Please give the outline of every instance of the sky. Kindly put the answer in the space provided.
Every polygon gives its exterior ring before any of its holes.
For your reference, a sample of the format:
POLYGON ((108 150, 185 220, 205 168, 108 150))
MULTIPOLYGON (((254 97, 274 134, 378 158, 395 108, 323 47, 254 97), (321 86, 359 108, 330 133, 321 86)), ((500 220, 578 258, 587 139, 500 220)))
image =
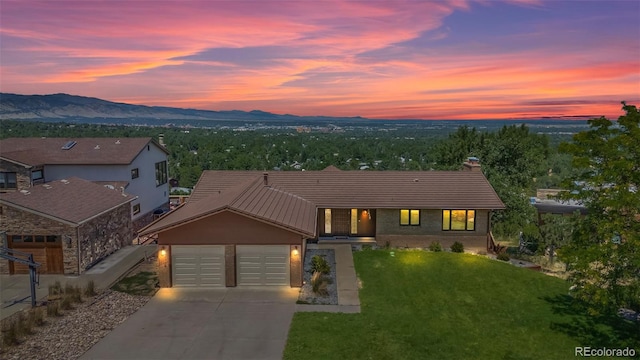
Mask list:
POLYGON ((617 117, 622 114, 620 101, 640 106, 640 1, 524 0, 353 1, 339 0, 242 1, 64 0, 0 0, 0 91, 21 94, 66 93, 128 103, 214 110, 262 110, 280 114, 346 116, 394 119, 515 119, 547 117, 617 117))

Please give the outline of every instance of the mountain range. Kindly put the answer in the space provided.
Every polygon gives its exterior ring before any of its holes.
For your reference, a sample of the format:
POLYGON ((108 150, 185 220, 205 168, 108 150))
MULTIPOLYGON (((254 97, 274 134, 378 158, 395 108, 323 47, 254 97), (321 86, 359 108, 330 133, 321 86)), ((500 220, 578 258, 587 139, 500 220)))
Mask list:
POLYGON ((201 121, 247 122, 260 121, 294 122, 317 121, 338 121, 346 119, 351 121, 368 120, 360 117, 351 117, 347 118, 316 116, 298 116, 286 114, 281 115, 257 110, 249 111, 217 111, 190 109, 156 106, 149 106, 112 102, 96 98, 72 95, 62 93, 46 95, 23 95, 7 93, 0 93, 0 120, 72 121, 93 120, 89 122, 110 122, 110 120, 120 123, 124 121, 135 122, 139 120, 156 120, 165 122, 174 120, 201 121))

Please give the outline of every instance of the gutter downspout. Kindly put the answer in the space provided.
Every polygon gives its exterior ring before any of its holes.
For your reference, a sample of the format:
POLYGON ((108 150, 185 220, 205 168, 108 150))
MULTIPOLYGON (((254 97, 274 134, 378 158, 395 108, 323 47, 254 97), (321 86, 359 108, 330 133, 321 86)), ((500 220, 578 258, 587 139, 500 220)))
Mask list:
POLYGON ((81 275, 80 270, 80 263, 81 259, 80 254, 81 256, 80 245, 80 227, 79 225, 76 229, 76 233, 77 253, 77 262, 78 272, 78 276, 81 275))

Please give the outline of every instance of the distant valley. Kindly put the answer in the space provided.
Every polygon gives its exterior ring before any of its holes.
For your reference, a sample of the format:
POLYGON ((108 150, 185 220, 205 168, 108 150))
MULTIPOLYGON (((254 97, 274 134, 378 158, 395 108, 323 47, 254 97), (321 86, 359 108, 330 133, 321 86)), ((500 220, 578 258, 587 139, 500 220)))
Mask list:
POLYGON ((461 126, 466 126, 489 130, 498 129, 505 125, 526 124, 535 132, 566 135, 580 131, 587 126, 586 121, 582 120, 550 119, 478 120, 385 120, 356 117, 300 116, 286 114, 275 114, 258 110, 250 111, 218 111, 137 105, 113 102, 95 98, 64 94, 38 95, 24 95, 5 93, 0 93, 0 120, 52 122, 121 125, 132 126, 155 126, 215 128, 242 130, 302 128, 306 130, 336 131, 365 130, 383 131, 406 130, 412 129, 443 132, 453 131, 461 126))

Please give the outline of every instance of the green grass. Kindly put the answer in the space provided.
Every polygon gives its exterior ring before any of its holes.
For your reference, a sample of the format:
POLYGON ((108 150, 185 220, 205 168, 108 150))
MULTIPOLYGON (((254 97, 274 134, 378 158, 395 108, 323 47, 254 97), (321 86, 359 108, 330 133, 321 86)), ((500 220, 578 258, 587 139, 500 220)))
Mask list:
POLYGON ((133 295, 153 295, 157 290, 156 284, 158 280, 156 274, 152 272, 143 271, 121 280, 112 287, 112 290, 123 292, 133 295))
POLYGON ((474 255, 415 251, 395 251, 395 258, 389 255, 387 250, 354 252, 355 267, 363 286, 360 292, 361 314, 307 313, 295 313, 284 355, 284 359, 566 359, 574 357, 574 347, 582 346, 615 348, 630 346, 640 352, 640 327, 614 317, 593 319, 573 305, 568 293, 569 285, 563 280, 474 255))

